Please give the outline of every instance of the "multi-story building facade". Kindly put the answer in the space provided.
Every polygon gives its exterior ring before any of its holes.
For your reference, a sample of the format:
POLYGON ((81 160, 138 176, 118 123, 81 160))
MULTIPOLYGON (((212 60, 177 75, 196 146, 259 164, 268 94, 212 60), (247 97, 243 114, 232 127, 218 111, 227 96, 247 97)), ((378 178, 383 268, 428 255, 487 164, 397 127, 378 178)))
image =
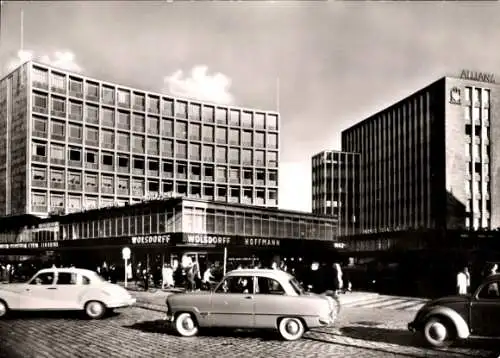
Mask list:
POLYGON ((145 91, 90 78, 30 61, 0 80, 0 215, 65 213, 106 206, 132 204, 140 201, 147 195, 174 194, 194 198, 273 207, 278 207, 279 113, 205 103, 145 91))
POLYGON ((339 236, 344 236, 357 234, 359 226, 358 217, 359 215, 356 195, 359 193, 359 164, 360 157, 359 153, 353 153, 330 150, 320 152, 312 157, 312 211, 316 214, 336 216, 338 222, 337 227, 339 236))
POLYGON ((500 102, 499 87, 494 83, 492 76, 478 75, 472 76, 465 70, 460 78, 444 77, 391 106, 358 123, 342 132, 342 150, 360 153, 360 183, 358 201, 361 232, 375 232, 414 229, 447 229, 482 228, 489 229, 500 226, 500 190, 499 182, 500 156, 495 154, 500 152, 500 142, 493 140, 500 136, 500 126, 495 122, 495 118, 500 118, 500 102))

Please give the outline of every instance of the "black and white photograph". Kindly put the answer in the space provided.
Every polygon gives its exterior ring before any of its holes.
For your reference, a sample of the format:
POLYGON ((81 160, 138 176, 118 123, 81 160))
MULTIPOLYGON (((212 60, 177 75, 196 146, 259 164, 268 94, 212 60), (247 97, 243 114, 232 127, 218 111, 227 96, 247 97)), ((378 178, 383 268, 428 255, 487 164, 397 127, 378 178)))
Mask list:
POLYGON ((288 0, 26 1, 0 0, 0 358, 292 358, 452 358, 499 358, 500 352, 500 123, 500 5, 494 1, 380 1, 288 0))

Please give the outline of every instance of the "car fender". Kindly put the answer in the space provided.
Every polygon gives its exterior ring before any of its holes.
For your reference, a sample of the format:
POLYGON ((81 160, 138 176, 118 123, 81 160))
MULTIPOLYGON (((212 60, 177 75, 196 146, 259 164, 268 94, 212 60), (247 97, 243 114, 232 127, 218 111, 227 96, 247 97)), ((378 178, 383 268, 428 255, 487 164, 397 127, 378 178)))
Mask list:
POLYGON ((174 316, 178 313, 181 312, 187 312, 191 313, 195 315, 197 321, 200 322, 201 320, 201 314, 199 309, 195 306, 176 306, 174 310, 173 310, 171 314, 174 316))
POLYGON ((111 295, 103 290, 96 288, 92 288, 94 289, 87 290, 82 293, 79 298, 79 302, 82 309, 83 309, 86 303, 90 301, 99 301, 105 304, 106 305, 111 297, 111 295))
POLYGON ((427 321, 431 316, 443 316, 448 318, 455 326, 458 338, 463 339, 470 337, 470 331, 468 325, 461 315, 454 310, 448 307, 442 306, 436 306, 429 310, 425 315, 423 321, 427 321))

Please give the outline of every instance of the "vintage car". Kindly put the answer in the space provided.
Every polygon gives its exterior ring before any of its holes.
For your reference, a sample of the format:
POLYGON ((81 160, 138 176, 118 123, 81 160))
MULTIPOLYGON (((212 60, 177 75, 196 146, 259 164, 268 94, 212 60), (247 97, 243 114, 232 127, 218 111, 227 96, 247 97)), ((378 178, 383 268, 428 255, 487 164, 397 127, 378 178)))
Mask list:
POLYGON ((488 276, 471 295, 449 296, 429 301, 418 311, 413 321, 408 324, 408 329, 423 336, 427 343, 435 347, 447 347, 456 341, 473 337, 500 338, 500 295, 499 291, 500 281, 500 274, 488 276))
POLYGON ((39 270, 27 283, 0 284, 0 317, 5 316, 10 311, 46 311, 83 310, 87 317, 94 319, 100 319, 106 312, 115 308, 126 307, 134 304, 136 300, 123 288, 117 285, 109 283, 95 272, 86 269, 68 268, 51 268, 39 270))
POLYGON ((173 294, 167 297, 167 320, 172 324, 179 335, 187 337, 194 336, 198 333, 199 328, 210 327, 242 328, 247 329, 276 329, 284 340, 299 340, 306 330, 316 327, 327 326, 334 323, 340 308, 338 300, 334 297, 307 293, 293 276, 283 271, 263 269, 241 269, 229 272, 212 291, 203 291, 173 294))

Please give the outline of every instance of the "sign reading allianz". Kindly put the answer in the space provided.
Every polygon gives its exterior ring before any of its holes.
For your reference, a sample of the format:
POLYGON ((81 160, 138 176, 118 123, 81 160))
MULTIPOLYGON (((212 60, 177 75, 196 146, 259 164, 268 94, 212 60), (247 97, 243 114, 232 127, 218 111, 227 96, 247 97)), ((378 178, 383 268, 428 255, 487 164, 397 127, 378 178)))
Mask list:
POLYGON ((494 74, 490 73, 481 72, 466 70, 465 69, 461 71, 460 78, 463 79, 477 81, 491 83, 496 83, 495 79, 494 74))

